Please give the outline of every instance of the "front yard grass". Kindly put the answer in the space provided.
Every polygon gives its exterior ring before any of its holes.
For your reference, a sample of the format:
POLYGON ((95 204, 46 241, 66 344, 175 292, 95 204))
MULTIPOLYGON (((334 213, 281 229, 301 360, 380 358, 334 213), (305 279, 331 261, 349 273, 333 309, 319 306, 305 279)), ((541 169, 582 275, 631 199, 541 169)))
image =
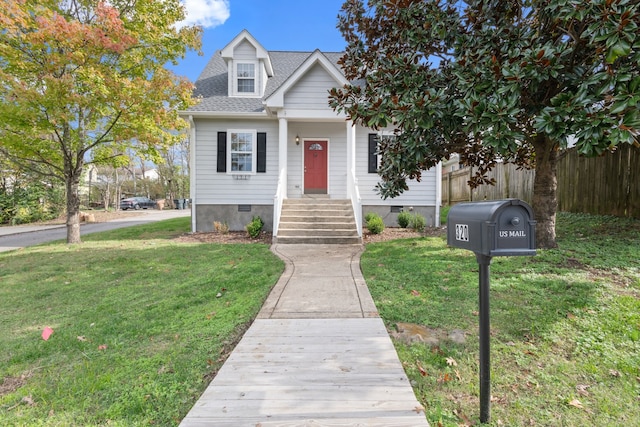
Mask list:
MULTIPOLYGON (((262 244, 220 244, 180 243, 172 239, 189 229, 188 217, 86 236, 84 244, 74 246, 58 243, 0 254, 0 425, 89 426, 177 425, 201 394, 210 379, 254 316, 283 270, 283 263, 262 244), (46 342, 40 334, 48 326, 54 331, 46 342)), ((495 258, 491 267, 492 375, 492 426, 603 426, 640 425, 640 226, 640 221, 563 213, 557 218, 560 249, 540 251, 536 257, 495 258)), ((444 238, 430 237, 368 244, 361 260, 362 269, 381 316, 391 330, 397 322, 419 323, 441 331, 465 330, 466 344, 441 343, 436 347, 396 342, 396 348, 432 426, 465 426, 479 420, 477 312, 478 268, 473 253, 447 247, 444 238)))
MULTIPOLYGON (((640 220, 560 213, 558 220, 559 250, 540 250, 536 257, 494 258, 491 267, 491 300, 492 426, 607 426, 640 425, 640 251, 640 220)), ((445 331, 460 329, 466 332, 466 344, 454 344, 445 340, 436 348, 420 343, 409 344, 395 343, 401 359, 432 426, 451 426, 470 425, 479 420, 478 340, 478 267, 473 253, 447 247, 445 238, 425 238, 369 244, 361 260, 363 273, 381 315, 391 330, 397 322, 412 322, 445 331)))
POLYGON ((85 236, 82 244, 73 246, 57 243, 0 254, 0 425, 92 426, 177 425, 199 397, 224 357, 258 312, 268 293, 283 271, 284 264, 262 244, 232 244, 224 245, 175 243, 172 238, 189 230, 189 217, 85 236), (46 342, 40 334, 47 326, 54 330, 46 342))

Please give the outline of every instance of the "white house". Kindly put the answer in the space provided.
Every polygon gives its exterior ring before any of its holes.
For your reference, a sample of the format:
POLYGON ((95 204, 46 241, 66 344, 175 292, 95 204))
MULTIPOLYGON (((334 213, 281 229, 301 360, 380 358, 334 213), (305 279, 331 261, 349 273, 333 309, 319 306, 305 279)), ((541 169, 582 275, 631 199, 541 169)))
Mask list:
POLYGON ((396 225, 397 212, 409 208, 425 217, 428 225, 439 225, 440 187, 441 173, 440 166, 424 173, 421 182, 409 181, 409 191, 394 199, 384 200, 373 190, 380 177, 377 173, 376 132, 353 124, 345 115, 337 113, 328 106, 328 90, 348 83, 337 63, 342 54, 323 52, 267 51, 246 29, 221 50, 215 53, 197 80, 195 94, 201 102, 180 114, 190 122, 192 231, 212 231, 214 221, 226 222, 232 230, 241 230, 255 216, 260 216, 277 239, 280 226, 283 202, 311 198, 328 205, 333 200, 347 200, 355 219, 358 235, 362 236, 362 217, 369 212, 379 213, 388 225, 396 225))

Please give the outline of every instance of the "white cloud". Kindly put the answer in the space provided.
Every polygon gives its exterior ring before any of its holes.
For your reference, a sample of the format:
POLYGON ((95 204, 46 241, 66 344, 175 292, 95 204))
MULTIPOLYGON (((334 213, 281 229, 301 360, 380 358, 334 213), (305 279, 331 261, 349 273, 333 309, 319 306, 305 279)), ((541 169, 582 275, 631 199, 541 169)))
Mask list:
POLYGON ((206 29, 207 28, 211 28, 223 24, 230 16, 229 0, 181 0, 185 7, 187 16, 180 24, 180 26, 199 25, 206 29))

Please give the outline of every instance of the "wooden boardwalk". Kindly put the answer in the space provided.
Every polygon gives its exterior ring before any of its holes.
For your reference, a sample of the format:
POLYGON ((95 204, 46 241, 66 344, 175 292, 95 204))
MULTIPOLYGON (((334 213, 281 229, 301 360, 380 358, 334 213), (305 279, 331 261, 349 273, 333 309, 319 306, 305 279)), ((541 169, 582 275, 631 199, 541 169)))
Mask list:
POLYGON ((287 262, 287 268, 267 299, 260 313, 198 401, 182 421, 179 427, 320 427, 428 427, 424 412, 416 398, 383 322, 379 317, 359 267, 359 257, 363 247, 354 245, 276 245, 275 252, 287 262))
POLYGON ((377 318, 355 319, 258 319, 245 335, 205 392, 182 423, 181 427, 219 426, 256 427, 279 426, 364 426, 407 427, 428 426, 423 410, 417 401, 381 319, 377 318))

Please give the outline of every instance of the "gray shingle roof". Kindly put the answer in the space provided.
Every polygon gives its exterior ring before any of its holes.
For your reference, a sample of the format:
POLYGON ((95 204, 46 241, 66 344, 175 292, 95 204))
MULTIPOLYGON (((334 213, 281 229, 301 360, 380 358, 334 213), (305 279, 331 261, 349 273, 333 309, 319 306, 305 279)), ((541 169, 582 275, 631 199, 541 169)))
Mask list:
MULTIPOLYGON (((245 113, 260 112, 264 110, 263 101, 276 91, 304 62, 313 52, 275 51, 270 51, 269 54, 274 71, 274 75, 268 78, 264 98, 256 98, 228 97, 228 71, 226 63, 222 57, 220 51, 216 51, 198 78, 195 84, 194 96, 201 98, 201 102, 185 111, 188 112, 232 112, 245 113)), ((340 70, 337 62, 343 53, 331 52, 322 54, 340 70)))

